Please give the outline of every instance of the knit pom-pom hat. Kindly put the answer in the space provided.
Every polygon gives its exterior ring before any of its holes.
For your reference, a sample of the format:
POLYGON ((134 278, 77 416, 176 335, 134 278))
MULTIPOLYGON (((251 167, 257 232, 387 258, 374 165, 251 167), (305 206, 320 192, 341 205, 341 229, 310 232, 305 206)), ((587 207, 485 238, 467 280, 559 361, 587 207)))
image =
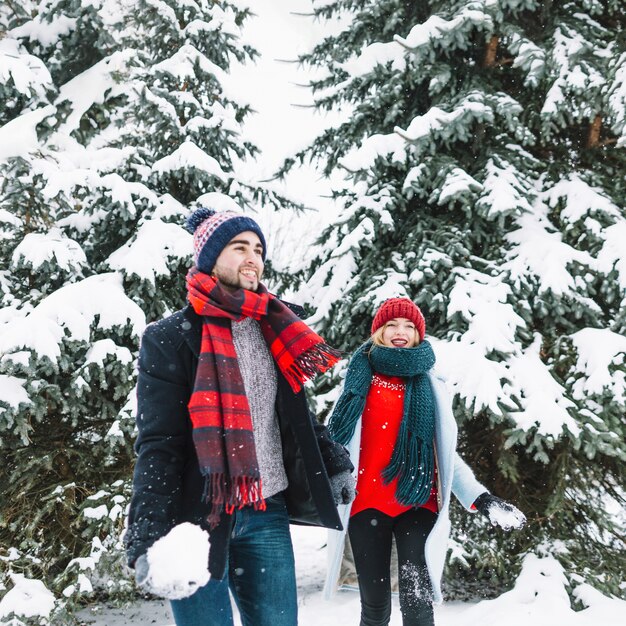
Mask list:
POLYGON ((390 320, 396 318, 404 318, 408 319, 414 323, 418 332, 421 341, 423 341, 425 334, 425 319, 419 307, 407 298, 392 298, 385 301, 378 309, 374 317, 371 328, 371 335, 390 320))
POLYGON ((265 262, 266 255, 266 242, 263 234, 258 224, 249 217, 230 211, 217 212, 213 210, 202 207, 194 211, 186 220, 185 227, 193 235, 194 255, 194 261, 197 268, 202 272, 210 274, 220 253, 233 238, 239 234, 246 231, 254 232, 259 238, 263 247, 262 257, 265 262))

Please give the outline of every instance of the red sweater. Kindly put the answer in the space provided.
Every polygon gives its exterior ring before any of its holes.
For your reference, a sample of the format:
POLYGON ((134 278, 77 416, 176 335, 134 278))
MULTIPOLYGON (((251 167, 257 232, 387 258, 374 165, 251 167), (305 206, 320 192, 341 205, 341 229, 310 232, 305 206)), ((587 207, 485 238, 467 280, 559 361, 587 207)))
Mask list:
MULTIPOLYGON (((414 507, 399 504, 395 497, 397 478, 385 486, 382 476, 382 472, 390 462, 398 434, 403 413, 405 383, 403 378, 374 374, 368 393, 362 419, 359 465, 356 489, 357 494, 351 509, 351 516, 365 509, 372 508, 394 517, 399 515, 414 507)), ((436 513, 438 509, 437 500, 437 467, 435 473, 430 499, 422 506, 436 513)))

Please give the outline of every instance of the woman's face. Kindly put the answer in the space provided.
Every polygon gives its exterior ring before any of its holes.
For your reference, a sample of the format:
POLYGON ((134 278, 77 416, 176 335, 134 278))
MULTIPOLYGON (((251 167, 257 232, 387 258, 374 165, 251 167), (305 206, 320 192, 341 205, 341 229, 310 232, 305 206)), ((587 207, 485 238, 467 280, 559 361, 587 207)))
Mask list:
POLYGON ((383 344, 388 347, 394 347, 409 348, 419 344, 419 335, 414 323, 408 319, 404 318, 393 318, 386 323, 383 330, 382 339, 383 344))

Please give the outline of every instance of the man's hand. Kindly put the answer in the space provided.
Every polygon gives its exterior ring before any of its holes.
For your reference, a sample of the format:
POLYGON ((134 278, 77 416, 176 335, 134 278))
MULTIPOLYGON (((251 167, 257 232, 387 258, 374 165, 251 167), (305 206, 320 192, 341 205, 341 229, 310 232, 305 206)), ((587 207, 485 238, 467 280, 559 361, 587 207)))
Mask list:
POLYGON ((329 478, 331 489, 335 504, 342 504, 346 505, 353 501, 356 494, 355 490, 356 482, 351 472, 347 471, 343 471, 329 478))
POLYGON ((142 554, 135 562, 135 578, 137 586, 146 593, 170 600, 176 600, 191 596, 202 584, 203 580, 199 582, 191 580, 177 580, 174 578, 170 581, 165 582, 162 579, 160 584, 155 582, 154 578, 151 574, 148 560, 146 554, 142 554))
POLYGON ((474 505, 479 512, 487 517, 493 526, 499 526, 505 530, 518 529, 522 528, 526 522, 526 517, 517 507, 485 491, 475 500, 474 505))
POLYGON ((137 586, 147 592, 152 593, 149 582, 149 566, 146 554, 143 554, 138 557, 135 563, 135 578, 137 586))

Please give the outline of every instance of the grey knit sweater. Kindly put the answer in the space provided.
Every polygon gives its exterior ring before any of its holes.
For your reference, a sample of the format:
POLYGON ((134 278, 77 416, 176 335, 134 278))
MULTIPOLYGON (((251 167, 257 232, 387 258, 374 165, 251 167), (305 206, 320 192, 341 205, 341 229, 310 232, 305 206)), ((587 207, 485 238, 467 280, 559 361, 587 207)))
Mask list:
POLYGON ((246 318, 241 321, 232 323, 232 332, 234 345, 250 409, 257 459, 261 476, 263 497, 267 498, 287 488, 288 482, 283 462, 282 447, 278 422, 275 412, 277 385, 276 372, 273 358, 263 336, 258 322, 251 318, 246 318))

